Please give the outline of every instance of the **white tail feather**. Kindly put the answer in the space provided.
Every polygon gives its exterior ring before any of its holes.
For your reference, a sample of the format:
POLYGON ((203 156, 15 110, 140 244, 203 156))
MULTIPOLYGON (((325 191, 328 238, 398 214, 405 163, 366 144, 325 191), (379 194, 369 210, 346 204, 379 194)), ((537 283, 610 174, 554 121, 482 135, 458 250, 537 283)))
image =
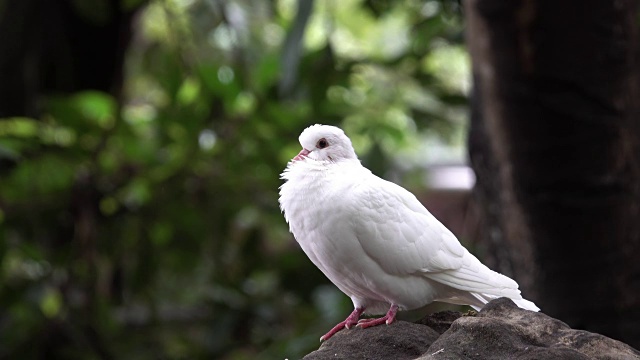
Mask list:
POLYGON ((519 307, 523 309, 534 311, 540 311, 540 308, 539 308, 532 302, 528 300, 524 299, 518 299, 516 300, 512 299, 513 302, 519 307))
MULTIPOLYGON (((540 309, 532 302, 523 298, 517 299, 510 298, 518 307, 526 310, 535 311, 540 311, 540 309)), ((475 293, 471 293, 471 295, 486 305, 490 301, 500 297, 494 295, 475 293)), ((472 307, 478 311, 482 308, 480 306, 470 305, 472 307)))

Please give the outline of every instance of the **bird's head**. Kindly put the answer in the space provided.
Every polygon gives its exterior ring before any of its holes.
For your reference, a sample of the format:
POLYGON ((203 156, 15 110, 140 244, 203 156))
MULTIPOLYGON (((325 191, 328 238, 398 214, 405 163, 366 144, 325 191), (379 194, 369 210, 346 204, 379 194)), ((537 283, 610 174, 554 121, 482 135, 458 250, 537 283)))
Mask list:
POLYGON ((340 128, 332 126, 316 124, 309 127, 304 130, 299 137, 299 141, 303 148, 297 156, 292 160, 297 161, 307 158, 319 161, 326 161, 337 162, 341 160, 348 159, 357 160, 357 156, 354 150, 350 140, 340 128))

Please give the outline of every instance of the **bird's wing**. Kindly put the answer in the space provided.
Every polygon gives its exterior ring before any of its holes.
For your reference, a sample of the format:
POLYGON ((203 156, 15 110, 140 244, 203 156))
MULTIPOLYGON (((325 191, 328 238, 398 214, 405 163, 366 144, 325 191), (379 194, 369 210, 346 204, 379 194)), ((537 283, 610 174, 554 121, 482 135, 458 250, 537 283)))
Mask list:
POLYGON ((443 225, 419 202, 415 196, 400 186, 371 175, 349 194, 352 201, 347 201, 353 208, 349 211, 354 215, 352 219, 354 232, 365 253, 377 263, 387 274, 404 275, 419 273, 429 273, 460 269, 463 265, 463 260, 466 250, 449 230, 443 225))
POLYGON ((517 283, 511 279, 489 269, 463 247, 452 233, 431 214, 417 199, 414 195, 396 184, 372 176, 364 182, 352 193, 353 199, 352 203, 358 215, 352 219, 356 237, 365 253, 379 265, 386 273, 399 276, 419 273, 433 280, 460 290, 483 294, 493 297, 505 296, 515 299, 521 299, 517 283))

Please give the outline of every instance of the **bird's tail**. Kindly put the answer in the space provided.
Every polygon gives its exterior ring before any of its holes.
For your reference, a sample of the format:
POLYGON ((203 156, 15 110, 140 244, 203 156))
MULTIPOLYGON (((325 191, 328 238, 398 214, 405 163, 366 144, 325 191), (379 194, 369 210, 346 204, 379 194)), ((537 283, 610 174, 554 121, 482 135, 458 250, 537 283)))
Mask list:
POLYGON ((519 307, 523 309, 534 311, 540 311, 540 308, 539 308, 532 302, 528 300, 524 299, 512 299, 513 302, 519 307))
MULTIPOLYGON (((521 297, 518 299, 510 298, 518 307, 526 310, 535 311, 540 311, 540 309, 532 302, 521 297)), ((477 293, 471 293, 473 296, 484 304, 486 304, 490 301, 500 297, 499 296, 477 293)), ((471 305, 475 310, 479 311, 483 307, 481 306, 471 305)))

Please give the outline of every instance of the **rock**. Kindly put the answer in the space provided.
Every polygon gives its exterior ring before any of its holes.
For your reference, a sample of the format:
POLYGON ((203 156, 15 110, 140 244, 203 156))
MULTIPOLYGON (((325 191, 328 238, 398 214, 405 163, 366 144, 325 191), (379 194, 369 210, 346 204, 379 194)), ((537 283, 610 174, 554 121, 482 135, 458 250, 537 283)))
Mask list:
POLYGON ((341 331, 328 340, 322 343, 319 349, 305 356, 304 360, 335 359, 415 359, 427 352, 431 344, 440 337, 439 333, 427 326, 400 321, 388 326, 377 326, 365 329, 355 328, 341 331))
POLYGON ((422 324, 428 326, 433 329, 441 335, 448 330, 453 322, 459 318, 463 316, 463 314, 459 312, 451 311, 442 311, 429 315, 415 323, 422 324))
POLYGON ((344 330, 322 344, 318 350, 307 355, 304 359, 408 359, 431 360, 464 359, 586 359, 640 359, 640 352, 623 343, 598 334, 572 329, 563 322, 543 314, 520 309, 510 299, 502 298, 490 302, 475 316, 464 316, 460 313, 450 311, 435 313, 415 323, 399 321, 389 326, 378 326, 373 328, 344 330))
POLYGON ((463 317, 453 322, 450 328, 437 340, 432 345, 425 355, 419 358, 420 360, 469 358, 476 359, 619 359, 640 359, 640 352, 620 342, 601 335, 579 330, 574 330, 564 323, 547 315, 520 309, 510 299, 502 298, 490 302, 474 317, 463 317))

